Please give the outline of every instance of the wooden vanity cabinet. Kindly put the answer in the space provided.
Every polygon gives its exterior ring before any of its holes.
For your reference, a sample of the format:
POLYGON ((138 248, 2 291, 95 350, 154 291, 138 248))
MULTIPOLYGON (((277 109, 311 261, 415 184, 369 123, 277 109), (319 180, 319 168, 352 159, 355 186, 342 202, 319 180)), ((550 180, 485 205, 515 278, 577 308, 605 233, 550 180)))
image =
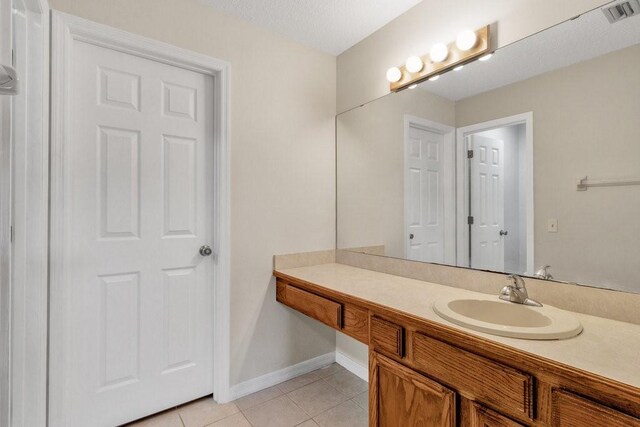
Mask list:
POLYGON ((361 300, 312 284, 281 276, 276 272, 278 301, 359 340, 369 346, 369 413, 370 427, 525 427, 640 427, 640 389, 629 386, 557 363, 426 320, 406 315, 387 307, 361 300))

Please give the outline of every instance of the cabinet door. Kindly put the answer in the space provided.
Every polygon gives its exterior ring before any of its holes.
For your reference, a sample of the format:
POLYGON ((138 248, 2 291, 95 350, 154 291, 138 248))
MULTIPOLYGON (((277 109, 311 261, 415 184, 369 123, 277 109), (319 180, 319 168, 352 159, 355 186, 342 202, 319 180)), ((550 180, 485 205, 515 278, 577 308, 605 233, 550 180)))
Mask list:
POLYGON ((471 412, 470 416, 472 427, 523 427, 523 425, 512 420, 494 411, 484 407, 474 402, 470 404, 471 412))
POLYGON ((433 381, 390 359, 375 352, 370 352, 370 427, 411 427, 415 426, 436 427, 454 427, 456 423, 456 401, 454 392, 433 381))

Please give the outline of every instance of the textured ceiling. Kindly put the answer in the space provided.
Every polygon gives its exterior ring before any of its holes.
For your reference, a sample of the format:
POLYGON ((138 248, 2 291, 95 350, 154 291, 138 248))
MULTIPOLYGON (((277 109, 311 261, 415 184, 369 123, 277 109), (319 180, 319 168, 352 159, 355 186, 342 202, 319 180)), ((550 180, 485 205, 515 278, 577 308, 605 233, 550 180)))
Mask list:
POLYGON ((452 100, 456 101, 503 86, 571 65, 640 43, 640 16, 634 16, 613 24, 609 23, 599 8, 583 15, 576 19, 568 21, 506 47, 499 49, 487 63, 477 61, 466 66, 460 71, 447 73, 435 82, 425 82, 419 87, 452 100))
POLYGON ((368 36, 412 7, 421 2, 421 0, 199 0, 203 3, 252 23, 289 37, 297 41, 334 55, 338 55, 368 36))

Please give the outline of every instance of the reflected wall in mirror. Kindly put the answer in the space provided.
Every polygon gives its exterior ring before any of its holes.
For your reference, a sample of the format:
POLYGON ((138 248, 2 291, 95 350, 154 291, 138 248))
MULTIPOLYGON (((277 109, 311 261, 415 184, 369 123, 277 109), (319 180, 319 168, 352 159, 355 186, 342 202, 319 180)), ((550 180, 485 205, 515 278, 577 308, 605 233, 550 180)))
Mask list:
POLYGON ((337 116, 337 201, 338 249, 355 250, 414 260, 528 275, 640 293, 640 15, 610 23, 600 8, 499 50, 489 61, 469 63, 461 70, 447 73, 436 81, 423 83, 416 88, 389 95, 337 116))

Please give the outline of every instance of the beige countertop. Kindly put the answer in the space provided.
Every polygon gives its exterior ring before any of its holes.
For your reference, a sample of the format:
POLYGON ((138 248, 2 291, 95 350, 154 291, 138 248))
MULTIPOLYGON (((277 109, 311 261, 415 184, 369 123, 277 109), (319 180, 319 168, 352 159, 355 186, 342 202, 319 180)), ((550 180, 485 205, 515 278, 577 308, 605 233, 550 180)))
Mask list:
POLYGON ((541 357, 640 388, 640 325, 622 322, 578 313, 572 313, 582 324, 585 330, 573 339, 540 341, 501 337, 479 332, 456 325, 439 317, 432 308, 434 302, 442 298, 466 298, 476 296, 487 296, 485 294, 363 269, 341 264, 331 263, 304 267, 278 270, 279 272, 329 289, 387 307, 440 324, 541 357))

